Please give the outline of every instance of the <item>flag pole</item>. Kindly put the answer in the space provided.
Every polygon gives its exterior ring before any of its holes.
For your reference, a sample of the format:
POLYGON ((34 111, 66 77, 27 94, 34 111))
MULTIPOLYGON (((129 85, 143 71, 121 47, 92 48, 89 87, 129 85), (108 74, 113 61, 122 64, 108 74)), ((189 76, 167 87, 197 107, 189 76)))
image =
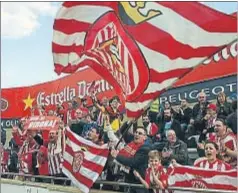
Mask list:
POLYGON ((117 143, 115 147, 115 149, 117 149, 120 143, 130 128, 134 123, 136 123, 139 118, 137 118, 133 120, 130 120, 128 125, 124 132, 123 131, 122 135, 117 143))
MULTIPOLYGON (((137 117, 131 120, 130 119, 127 127, 123 133, 122 134, 122 135, 117 143, 115 147, 116 150, 121 141, 124 137, 132 125, 136 123, 140 117, 141 115, 137 117)), ((149 105, 145 107, 143 113, 147 111, 148 111, 149 107, 150 109, 150 104, 152 103, 148 104, 149 105)))

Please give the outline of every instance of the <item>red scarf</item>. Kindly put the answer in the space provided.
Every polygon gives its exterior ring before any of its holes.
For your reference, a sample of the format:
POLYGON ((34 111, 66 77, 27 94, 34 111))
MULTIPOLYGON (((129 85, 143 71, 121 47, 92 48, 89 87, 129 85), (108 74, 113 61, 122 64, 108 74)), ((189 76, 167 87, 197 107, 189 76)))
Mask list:
POLYGON ((124 148, 119 151, 119 155, 126 157, 133 157, 137 151, 143 144, 143 143, 138 144, 133 141, 134 142, 131 142, 124 147, 124 148))

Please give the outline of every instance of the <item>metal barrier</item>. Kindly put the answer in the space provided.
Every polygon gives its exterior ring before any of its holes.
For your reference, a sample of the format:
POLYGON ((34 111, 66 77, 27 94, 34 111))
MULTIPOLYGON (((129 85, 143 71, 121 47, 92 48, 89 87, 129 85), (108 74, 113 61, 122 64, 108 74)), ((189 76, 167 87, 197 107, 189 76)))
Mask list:
MULTIPOLYGON (((237 193, 237 191, 225 190, 207 189, 190 188, 180 187, 169 187, 168 190, 179 191, 183 191, 185 192, 190 191, 190 192, 192 191, 198 193, 196 192, 211 193, 237 193)), ((62 177, 44 176, 36 175, 22 174, 16 173, 12 173, 6 172, 1 174, 2 176, 4 175, 10 177, 17 177, 15 176, 27 177, 35 179, 37 178, 40 179, 50 179, 52 184, 54 184, 54 180, 58 180, 71 181, 70 179, 62 177)), ((141 184, 131 184, 123 182, 116 182, 116 184, 117 186, 128 187, 144 188, 145 187, 141 184)), ((115 182, 111 181, 98 180, 94 183, 96 184, 111 185, 115 185, 115 182)), ((34 186, 37 187, 37 183, 35 183, 34 186)))

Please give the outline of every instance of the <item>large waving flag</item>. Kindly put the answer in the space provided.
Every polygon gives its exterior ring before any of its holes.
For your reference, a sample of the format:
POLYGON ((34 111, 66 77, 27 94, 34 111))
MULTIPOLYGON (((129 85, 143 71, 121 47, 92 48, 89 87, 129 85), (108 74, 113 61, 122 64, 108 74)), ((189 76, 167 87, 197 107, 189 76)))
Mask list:
POLYGON ((237 35, 237 22, 235 17, 218 12, 199 3, 195 2, 65 2, 57 14, 54 25, 53 43, 52 45, 55 70, 58 74, 63 73, 72 73, 81 67, 87 65, 93 69, 113 86, 117 93, 124 96, 128 117, 138 117, 148 106, 151 102, 163 92, 170 87, 178 80, 204 60, 236 39, 237 35))
POLYGON ((99 146, 90 141, 87 140, 75 134, 68 128, 66 130, 66 136, 68 137, 65 150, 63 157, 64 158, 63 167, 63 173, 68 176, 75 185, 84 193, 88 193, 93 184, 97 179, 101 173, 106 163, 109 151, 107 146, 99 146))
MULTIPOLYGON (((221 171, 209 170, 204 170, 204 168, 199 168, 187 166, 174 167, 170 174, 168 179, 168 183, 169 187, 182 187, 189 188, 206 189, 227 190, 232 190, 237 191, 237 170, 235 169, 222 172, 221 171)), ((182 191, 174 191, 174 193, 182 193, 182 191)), ((192 193, 194 192, 190 192, 188 193, 192 193)))

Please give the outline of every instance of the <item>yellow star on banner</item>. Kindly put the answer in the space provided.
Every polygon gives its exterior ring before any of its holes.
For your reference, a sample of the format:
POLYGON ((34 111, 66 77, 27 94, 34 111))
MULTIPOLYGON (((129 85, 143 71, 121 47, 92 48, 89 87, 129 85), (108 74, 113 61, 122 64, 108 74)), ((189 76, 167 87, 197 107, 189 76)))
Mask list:
POLYGON ((24 99, 23 101, 25 104, 24 112, 28 107, 31 108, 32 108, 32 104, 35 99, 33 98, 31 98, 30 93, 27 98, 28 99, 24 99))

